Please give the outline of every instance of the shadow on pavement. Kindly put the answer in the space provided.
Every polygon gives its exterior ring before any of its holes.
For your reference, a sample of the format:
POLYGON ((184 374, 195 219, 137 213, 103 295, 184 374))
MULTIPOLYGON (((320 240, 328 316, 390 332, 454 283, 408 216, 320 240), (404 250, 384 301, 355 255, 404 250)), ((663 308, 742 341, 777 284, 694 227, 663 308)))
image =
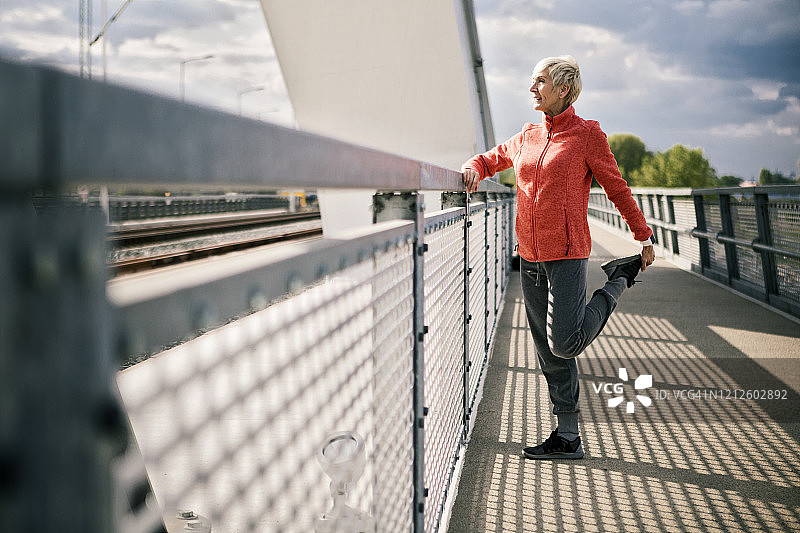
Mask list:
MULTIPOLYGON (((800 328, 796 323, 695 276, 660 261, 642 275, 643 283, 626 292, 604 331, 578 360, 581 390, 581 430, 586 458, 578 461, 528 461, 520 455, 521 447, 542 442, 555 427, 545 381, 538 364, 527 324, 517 275, 510 282, 491 360, 450 523, 450 531, 800 531, 800 399, 797 373, 800 360, 800 328), (638 391, 634 387, 637 376, 652 375, 652 385, 638 391), (608 407, 608 399, 622 397, 617 407, 608 407)), ((590 292, 604 280, 599 264, 611 256, 610 251, 597 244, 590 262, 590 292)))

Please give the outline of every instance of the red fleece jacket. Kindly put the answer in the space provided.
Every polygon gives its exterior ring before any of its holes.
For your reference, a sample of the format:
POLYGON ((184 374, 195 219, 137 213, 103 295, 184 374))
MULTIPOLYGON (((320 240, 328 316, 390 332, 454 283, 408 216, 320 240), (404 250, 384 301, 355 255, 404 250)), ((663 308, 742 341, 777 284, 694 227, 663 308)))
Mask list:
POLYGON ((588 222, 588 202, 592 176, 596 179, 622 216, 636 240, 645 241, 653 234, 619 170, 604 133, 597 122, 579 118, 571 106, 555 117, 544 116, 544 124, 526 124, 521 132, 489 151, 475 156, 466 162, 461 169, 474 169, 482 179, 513 166, 517 181, 517 210, 516 229, 519 245, 519 255, 529 261, 546 261, 570 258, 587 258, 591 250, 591 239, 588 222))

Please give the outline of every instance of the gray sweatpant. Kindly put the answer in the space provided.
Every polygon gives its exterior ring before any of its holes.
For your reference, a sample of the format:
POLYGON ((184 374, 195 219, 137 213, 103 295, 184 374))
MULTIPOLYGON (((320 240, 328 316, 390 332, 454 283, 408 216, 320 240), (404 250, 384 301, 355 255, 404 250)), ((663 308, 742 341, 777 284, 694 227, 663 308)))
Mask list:
POLYGON ((559 433, 569 437, 577 434, 579 384, 575 358, 595 339, 605 325, 626 286, 626 281, 621 278, 606 282, 604 286, 594 292, 590 301, 586 303, 588 259, 568 259, 533 263, 520 258, 521 283, 528 321, 539 361, 547 383, 554 414, 558 417, 559 433))

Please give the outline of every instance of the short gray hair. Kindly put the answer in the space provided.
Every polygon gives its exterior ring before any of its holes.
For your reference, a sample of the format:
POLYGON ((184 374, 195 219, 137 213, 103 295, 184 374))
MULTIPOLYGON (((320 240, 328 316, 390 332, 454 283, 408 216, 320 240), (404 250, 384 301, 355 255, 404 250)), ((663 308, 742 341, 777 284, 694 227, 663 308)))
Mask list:
POLYGON ((566 97, 566 105, 570 106, 576 101, 582 89, 582 84, 579 66, 575 58, 570 55, 550 57, 540 60, 534 68, 534 72, 542 71, 546 68, 553 81, 554 87, 559 87, 565 85, 569 87, 569 91, 566 97))

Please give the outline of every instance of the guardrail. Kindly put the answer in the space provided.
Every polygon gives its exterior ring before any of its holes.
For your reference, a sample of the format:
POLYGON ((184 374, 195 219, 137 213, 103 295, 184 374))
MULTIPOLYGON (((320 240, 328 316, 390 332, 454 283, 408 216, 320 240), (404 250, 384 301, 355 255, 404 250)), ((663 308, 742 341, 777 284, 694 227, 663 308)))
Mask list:
POLYGON ((246 195, 220 196, 206 195, 191 197, 176 196, 164 197, 113 197, 109 199, 109 222, 117 222, 162 217, 189 216, 201 214, 224 213, 235 211, 245 211, 289 208, 289 197, 280 195, 266 194, 262 195, 246 195))
MULTIPOLYGON (((800 185, 785 186, 743 187, 708 189, 653 189, 633 188, 633 193, 656 235, 658 249, 666 257, 683 268, 693 271, 800 318, 800 185)), ((627 228, 618 213, 602 191, 596 190, 590 196, 589 215, 616 231, 627 232, 627 228)))
POLYGON ((76 208, 102 209, 107 211, 109 223, 169 217, 183 217, 197 215, 276 209, 289 210, 291 201, 288 196, 273 194, 204 195, 191 196, 115 196, 104 198, 100 195, 89 197, 54 198, 49 196, 35 196, 32 200, 37 211, 47 209, 55 200, 64 203, 71 201, 76 208))
POLYGON ((337 517, 380 531, 436 531, 441 528, 456 466, 467 440, 508 277, 513 238, 514 196, 510 189, 485 181, 479 194, 466 195, 459 172, 317 136, 82 79, 45 68, 0 62, 0 228, 2 297, 0 305, 0 424, 0 519, 5 531, 147 532, 188 526, 204 531, 209 517, 215 531, 329 531, 337 517), (70 185, 110 183, 228 189, 375 188, 375 224, 340 237, 292 244, 205 267, 198 264, 108 283, 105 262, 105 219, 98 210, 77 210, 61 203, 38 214, 29 205, 32 190, 58 191, 70 185), (425 213, 423 197, 442 194, 443 211, 425 213), (142 361, 118 373, 120 363, 142 361))

